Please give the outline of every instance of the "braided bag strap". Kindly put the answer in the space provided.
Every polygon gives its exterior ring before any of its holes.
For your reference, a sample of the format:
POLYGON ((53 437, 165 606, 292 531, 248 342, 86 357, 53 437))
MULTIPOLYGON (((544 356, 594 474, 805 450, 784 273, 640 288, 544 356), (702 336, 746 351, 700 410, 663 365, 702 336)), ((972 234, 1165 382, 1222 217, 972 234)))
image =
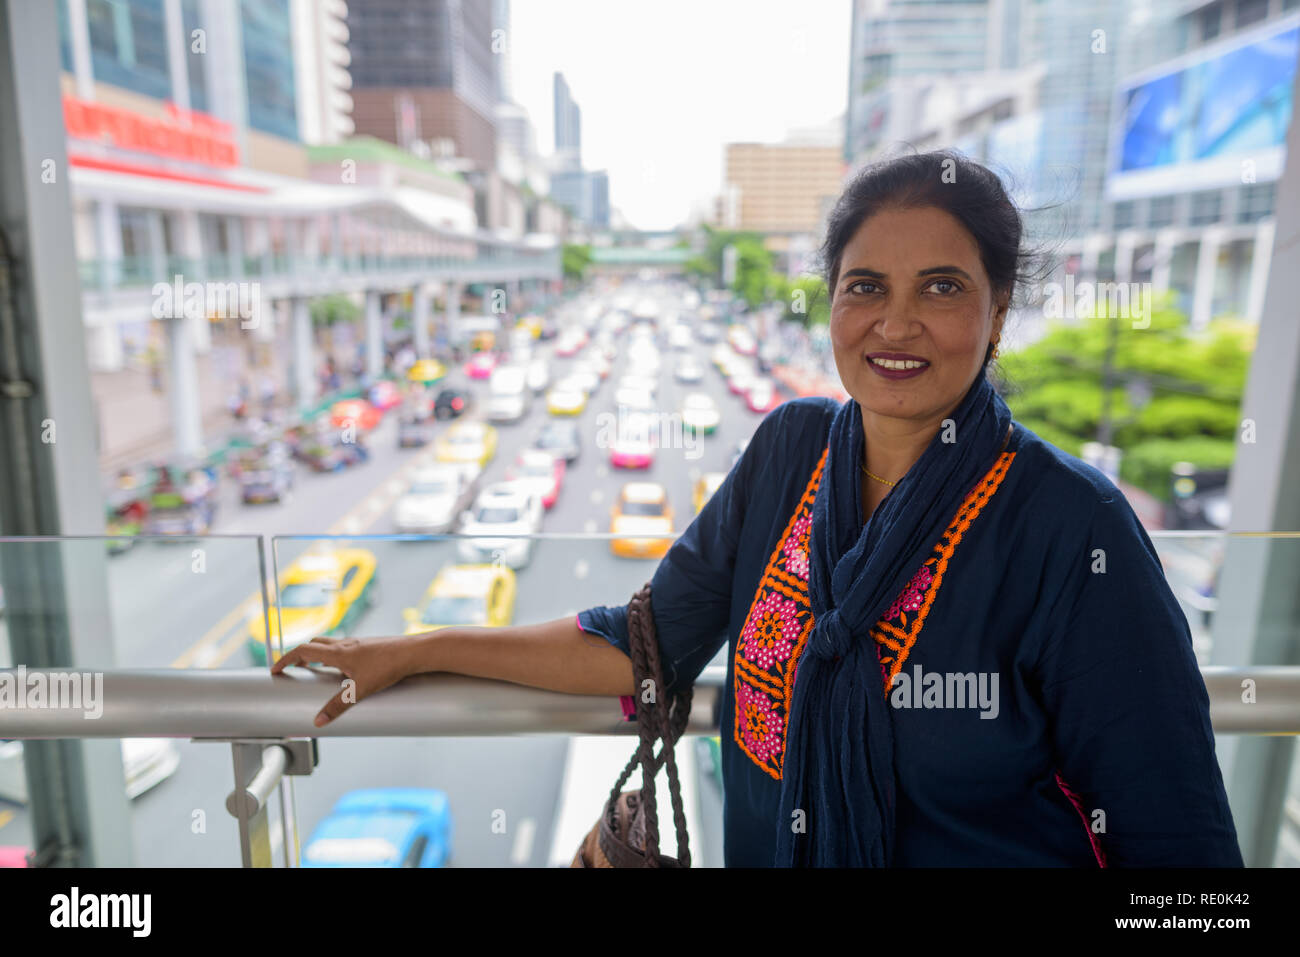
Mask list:
POLYGON ((645 866, 660 867, 658 814, 655 778, 660 766, 667 766, 670 799, 677 838, 678 860, 684 868, 690 865, 689 843, 674 746, 687 727, 694 688, 681 689, 668 698, 663 693, 665 688, 650 597, 652 588, 648 582, 633 596, 628 606, 629 647, 637 690, 650 690, 649 696, 639 693, 636 712, 640 742, 638 749, 623 771, 611 792, 607 808, 615 809, 620 793, 636 767, 641 766, 643 782, 641 796, 646 835, 645 842, 645 866), (655 746, 661 739, 664 743, 656 755, 655 746))

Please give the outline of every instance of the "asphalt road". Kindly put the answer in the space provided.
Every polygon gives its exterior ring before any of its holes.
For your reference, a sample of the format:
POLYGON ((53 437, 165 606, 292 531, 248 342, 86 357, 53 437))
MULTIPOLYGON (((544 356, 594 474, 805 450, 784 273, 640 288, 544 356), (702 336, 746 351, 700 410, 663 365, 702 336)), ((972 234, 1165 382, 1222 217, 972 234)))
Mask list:
MULTIPOLYGON (((282 571, 307 545, 325 538, 374 551, 378 562, 376 603, 357 622, 352 634, 363 636, 401 634, 404 609, 416 603, 443 564, 458 562, 453 539, 400 540, 393 538, 392 507, 419 462, 432 460, 432 449, 398 449, 395 416, 388 416, 368 439, 371 460, 340 473, 320 475, 299 467, 293 495, 282 504, 241 505, 236 483, 224 479, 212 536, 192 540, 144 541, 105 562, 118 667, 254 667, 247 645, 249 615, 260 613, 261 561, 282 571)), ((611 504, 625 481, 656 481, 666 487, 680 533, 693 516, 692 486, 701 472, 729 470, 738 440, 749 438, 762 416, 749 411, 708 360, 708 344, 696 343, 691 350, 706 369, 700 384, 680 385, 671 374, 682 353, 662 346, 657 403, 664 412, 678 411, 686 392, 711 393, 723 414, 717 433, 663 447, 648 470, 612 469, 608 449, 600 447, 602 415, 614 416, 615 380, 634 369, 621 354, 577 421, 583 440, 581 459, 569 466, 560 496, 544 520, 542 535, 529 566, 518 571, 515 622, 543 621, 598 604, 623 604, 653 573, 658 561, 613 557, 607 538, 571 538, 574 533, 608 534, 611 504)), ((321 741, 321 764, 312 776, 294 781, 296 812, 304 840, 342 794, 358 787, 399 786, 436 787, 448 792, 455 824, 452 863, 475 866, 544 866, 547 862, 568 741, 558 736, 498 739, 389 739, 321 741), (497 811, 505 811, 506 832, 490 826, 497 811)), ((174 775, 132 803, 138 865, 237 866, 238 834, 223 802, 231 786, 229 749, 222 745, 178 741, 182 759, 174 775)), ((498 451, 484 470, 483 484, 501 479, 516 453, 529 445, 549 415, 539 395, 522 422, 498 426, 498 451)), ((720 803, 712 785, 702 785, 701 803, 710 833, 696 836, 705 859, 720 864, 720 803)), ((0 845, 28 842, 26 809, 0 801, 0 845)), ((541 343, 538 354, 549 357, 553 382, 582 359, 550 356, 554 343, 541 343)), ((469 379, 456 369, 447 382, 468 387, 485 400, 486 382, 469 379)))

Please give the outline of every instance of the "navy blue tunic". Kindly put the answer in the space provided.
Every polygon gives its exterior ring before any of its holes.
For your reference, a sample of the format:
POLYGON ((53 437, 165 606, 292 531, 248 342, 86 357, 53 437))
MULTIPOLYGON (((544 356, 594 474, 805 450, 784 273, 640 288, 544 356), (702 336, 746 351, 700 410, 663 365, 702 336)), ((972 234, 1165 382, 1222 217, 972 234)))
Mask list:
MULTIPOLYGON (((875 640, 893 716, 898 794, 896 860, 900 866, 1241 866, 1242 861, 1215 751, 1206 690, 1195 659, 1187 622, 1166 581, 1156 550, 1124 497, 1104 475, 1016 424, 1012 439, 988 475, 969 495, 935 549, 866 640, 875 640)), ((692 682, 726 642, 728 670, 721 720, 725 861, 728 866, 772 866, 778 826, 785 720, 800 651, 811 627, 806 585, 811 502, 818 487, 834 401, 814 398, 789 401, 767 415, 728 478, 662 560, 652 580, 652 603, 669 686, 692 682)), ((627 652, 626 607, 609 605, 579 612, 579 625, 627 652)))

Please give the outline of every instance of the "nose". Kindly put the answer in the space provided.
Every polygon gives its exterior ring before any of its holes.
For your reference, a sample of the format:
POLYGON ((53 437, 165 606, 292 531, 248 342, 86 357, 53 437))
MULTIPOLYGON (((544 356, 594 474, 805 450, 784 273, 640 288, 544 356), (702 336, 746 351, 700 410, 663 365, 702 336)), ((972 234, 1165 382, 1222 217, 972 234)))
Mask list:
POLYGON ((889 305, 883 317, 879 320, 876 331, 882 340, 890 342, 902 342, 914 337, 919 333, 920 324, 914 312, 914 306, 906 301, 900 301, 889 305))

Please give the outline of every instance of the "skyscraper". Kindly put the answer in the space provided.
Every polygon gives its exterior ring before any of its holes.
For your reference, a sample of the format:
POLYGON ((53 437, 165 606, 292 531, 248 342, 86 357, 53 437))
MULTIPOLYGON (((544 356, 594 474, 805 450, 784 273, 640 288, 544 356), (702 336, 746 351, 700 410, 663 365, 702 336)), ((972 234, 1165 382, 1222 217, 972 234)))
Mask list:
POLYGON ((557 72, 554 76, 555 146, 558 168, 563 169, 576 170, 581 168, 581 110, 571 96, 569 87, 563 75, 557 72))
POLYGON ((457 155, 470 159, 483 170, 494 166, 496 155, 495 109, 499 91, 498 63, 492 49, 494 24, 499 13, 492 0, 368 0, 350 5, 347 16, 352 79, 353 118, 357 133, 372 135, 396 144, 450 140, 457 155))

